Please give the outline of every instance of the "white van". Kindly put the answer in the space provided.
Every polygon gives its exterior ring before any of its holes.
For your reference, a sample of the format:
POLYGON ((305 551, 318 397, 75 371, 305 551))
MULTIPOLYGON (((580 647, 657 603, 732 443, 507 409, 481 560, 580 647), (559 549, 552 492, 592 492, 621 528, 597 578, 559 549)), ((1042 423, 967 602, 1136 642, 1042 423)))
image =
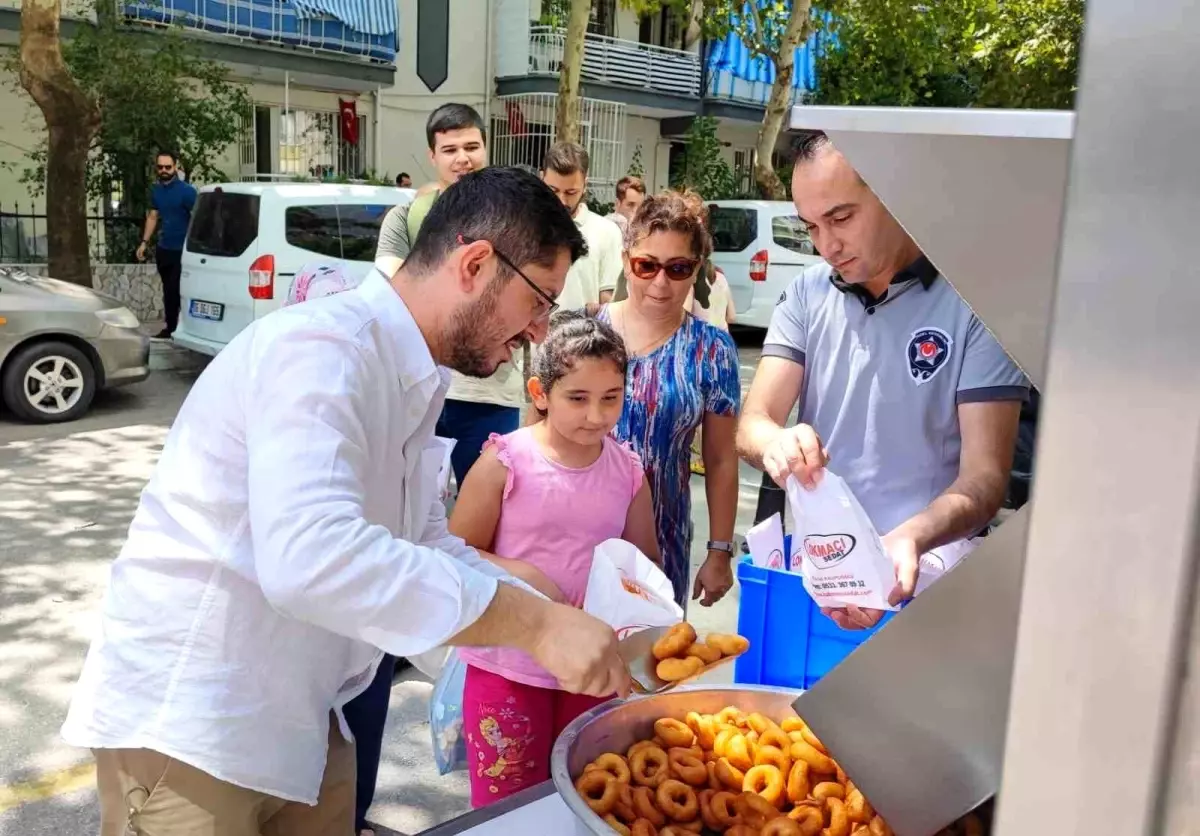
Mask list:
POLYGON ((283 305, 293 277, 302 266, 314 262, 339 264, 348 275, 362 277, 372 268, 381 222, 392 206, 410 203, 416 194, 413 189, 359 185, 308 183, 229 183, 202 187, 197 197, 182 258, 180 321, 173 337, 175 344, 214 356, 250 323, 283 305))
POLYGON ((781 295, 793 278, 803 269, 822 260, 815 252, 811 240, 792 203, 784 201, 746 200, 720 200, 709 203, 709 223, 714 245, 711 261, 725 273, 736 310, 736 325, 766 329, 769 325, 772 313, 781 295))

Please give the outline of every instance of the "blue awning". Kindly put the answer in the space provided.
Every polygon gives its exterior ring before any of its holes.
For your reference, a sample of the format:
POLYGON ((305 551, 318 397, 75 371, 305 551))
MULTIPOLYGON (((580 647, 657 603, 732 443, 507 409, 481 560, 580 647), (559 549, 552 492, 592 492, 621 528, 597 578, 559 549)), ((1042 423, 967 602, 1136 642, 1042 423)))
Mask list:
POLYGON ((288 0, 297 10, 300 17, 310 19, 326 16, 334 18, 355 31, 371 35, 398 35, 398 3, 394 0, 288 0))
MULTIPOLYGON (((710 42, 706 65, 709 73, 726 71, 736 78, 751 82, 760 82, 768 85, 773 84, 776 76, 776 68, 774 62, 762 56, 753 56, 736 33, 731 32, 723 40, 710 42)), ((806 43, 795 50, 794 64, 793 87, 800 90, 811 91, 816 87, 816 59, 819 52, 822 32, 818 30, 812 33, 806 43)))

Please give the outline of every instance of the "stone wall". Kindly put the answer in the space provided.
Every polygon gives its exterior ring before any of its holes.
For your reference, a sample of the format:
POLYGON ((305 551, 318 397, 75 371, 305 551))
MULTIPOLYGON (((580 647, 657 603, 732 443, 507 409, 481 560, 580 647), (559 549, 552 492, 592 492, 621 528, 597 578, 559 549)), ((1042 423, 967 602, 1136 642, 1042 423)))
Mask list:
MULTIPOLYGON (((161 284, 154 265, 150 264, 93 264, 93 287, 98 291, 114 297, 121 301, 143 322, 157 322, 163 319, 161 284)), ((19 265, 29 273, 44 276, 48 274, 46 265, 42 264, 19 265)))

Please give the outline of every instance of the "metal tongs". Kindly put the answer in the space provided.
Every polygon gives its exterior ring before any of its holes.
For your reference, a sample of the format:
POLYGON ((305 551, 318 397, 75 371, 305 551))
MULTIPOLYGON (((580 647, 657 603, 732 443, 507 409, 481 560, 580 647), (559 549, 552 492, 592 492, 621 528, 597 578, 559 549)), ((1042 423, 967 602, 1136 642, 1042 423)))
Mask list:
POLYGON ((619 641, 618 652, 629 671, 634 692, 640 694, 656 694, 665 692, 698 678, 736 658, 740 654, 724 657, 716 662, 706 665, 695 674, 680 680, 668 681, 662 679, 656 674, 657 661, 652 652, 653 645, 673 627, 669 626, 648 628, 632 634, 619 641))

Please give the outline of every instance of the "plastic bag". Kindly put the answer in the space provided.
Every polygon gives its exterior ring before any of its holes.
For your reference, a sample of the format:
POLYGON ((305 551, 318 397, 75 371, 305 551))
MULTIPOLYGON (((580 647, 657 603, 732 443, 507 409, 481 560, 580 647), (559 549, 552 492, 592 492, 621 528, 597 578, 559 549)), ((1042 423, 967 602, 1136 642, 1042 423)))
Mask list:
POLYGON ((463 695, 465 682, 466 664, 454 652, 447 660, 434 686, 429 705, 429 723, 434 760, 440 776, 467 767, 466 741, 463 729, 463 695))
POLYGON ((886 600, 895 583, 894 568, 872 523, 844 481, 827 469, 815 489, 807 490, 793 477, 789 477, 786 491, 797 525, 792 540, 789 570, 803 575, 806 590, 820 607, 838 607, 850 605, 880 610, 897 610, 886 600))
POLYGON ((683 610, 675 603, 672 584, 665 574, 646 556, 630 543, 619 539, 611 539, 597 546, 594 553, 583 605, 584 611, 608 623, 617 632, 618 640, 645 628, 673 625, 683 620, 683 610))

